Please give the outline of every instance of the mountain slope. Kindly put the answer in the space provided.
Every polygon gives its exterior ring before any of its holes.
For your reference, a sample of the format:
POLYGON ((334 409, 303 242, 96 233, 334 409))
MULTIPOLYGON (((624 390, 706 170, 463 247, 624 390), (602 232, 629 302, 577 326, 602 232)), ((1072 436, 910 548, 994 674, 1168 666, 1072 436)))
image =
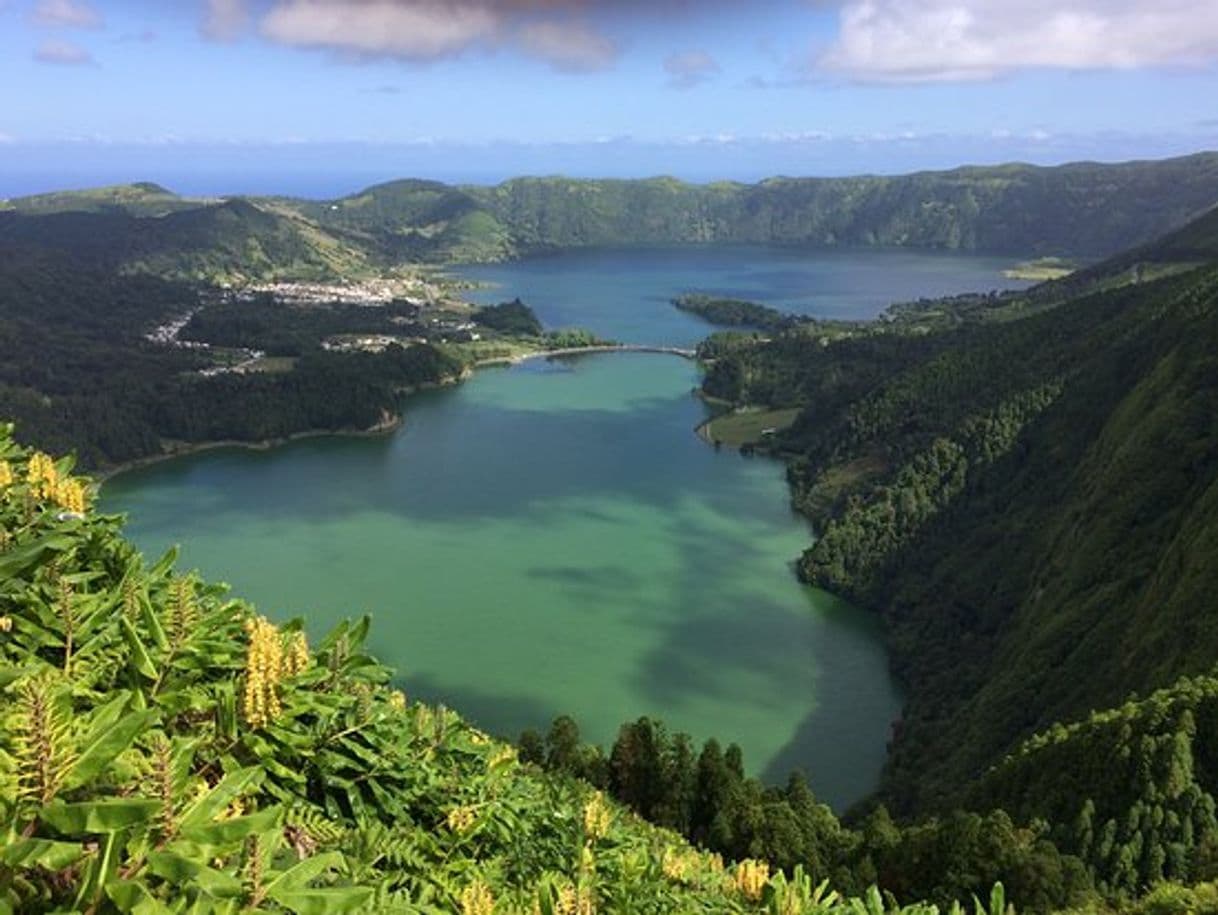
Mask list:
POLYGON ((1141 244, 1179 226, 1218 203, 1218 154, 1206 153, 1176 159, 1108 165, 1083 163, 1047 168, 1024 165, 974 167, 890 177, 772 178, 753 185, 725 182, 694 186, 669 177, 638 180, 583 180, 558 177, 513 179, 492 187, 449 187, 432 182, 393 182, 324 204, 295 201, 291 205, 327 226, 358 230, 397 250, 421 257, 493 258, 579 246, 672 243, 770 243, 828 245, 877 245, 1099 257, 1141 244))
MULTIPOLYGON (((1120 702, 1130 690, 1147 692, 1218 661, 1218 625, 1209 611, 1218 581, 1212 558, 1218 548, 1218 354, 1218 265, 1084 295, 1026 318, 935 333, 902 333, 899 327, 832 342, 795 334, 725 352, 707 375, 708 391, 740 401, 808 405, 777 446, 791 454, 795 502, 815 519, 820 537, 800 562, 805 577, 877 608, 887 621, 894 663, 911 690, 904 718, 890 757, 883 796, 904 812, 957 804, 970 783, 1026 735, 1120 702)), ((1218 263, 1210 214, 1159 248, 1169 258, 1184 250, 1218 263)))
POLYGON ((348 277, 368 268, 369 258, 365 252, 336 238, 293 212, 256 205, 241 198, 216 204, 196 206, 156 216, 137 216, 120 209, 51 212, 40 216, 18 211, 0 212, 0 246, 15 248, 42 248, 70 253, 73 257, 126 272, 150 273, 165 278, 228 282, 282 278, 303 279, 348 277))

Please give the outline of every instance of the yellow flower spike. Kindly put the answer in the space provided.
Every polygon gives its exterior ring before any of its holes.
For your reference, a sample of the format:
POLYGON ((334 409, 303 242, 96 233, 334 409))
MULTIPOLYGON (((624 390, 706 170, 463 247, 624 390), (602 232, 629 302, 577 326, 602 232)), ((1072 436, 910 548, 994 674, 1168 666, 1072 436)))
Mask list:
POLYGON ((488 886, 480 880, 475 880, 462 891, 460 896, 461 910, 462 915, 493 915, 494 907, 494 898, 488 886))
POLYGON ((77 480, 70 478, 63 478, 55 485, 53 497, 55 502, 66 512, 81 515, 85 514, 86 504, 86 494, 84 486, 77 480))
POLYGON ((242 709, 245 720, 254 728, 264 727, 282 711, 278 695, 278 686, 283 675, 283 660, 282 639, 278 629, 263 616, 245 622, 245 628, 250 640, 248 644, 242 709))
POLYGON ((388 703, 393 710, 398 711, 404 711, 407 705, 407 698, 404 692, 400 690, 394 690, 389 693, 388 703))
POLYGON ((13 619, 6 615, 4 616, 0 616, 0 633, 7 633, 11 631, 13 624, 13 619))
POLYGON ((284 659, 284 672, 286 676, 294 676, 305 671, 309 665, 310 657, 305 633, 299 631, 289 635, 286 653, 284 659))
POLYGON ((30 456, 27 466, 27 480, 31 493, 36 499, 47 500, 55 498, 58 485, 58 472, 50 456, 42 452, 35 452, 30 456))
POLYGON ((515 761, 517 756, 515 748, 505 745, 488 757, 487 764, 488 771, 492 771, 504 765, 509 765, 515 761))
POLYGON ((608 833, 612 820, 612 813, 600 792, 596 792, 585 804, 583 814, 584 830, 588 839, 592 841, 605 837, 608 833))
POLYGON ((751 900, 759 900, 769 879, 769 863, 752 859, 745 859, 740 861, 735 870, 734 883, 735 889, 742 895, 751 900))
POLYGON ((0 460, 0 491, 12 485, 13 481, 13 475, 11 467, 7 460, 0 460))

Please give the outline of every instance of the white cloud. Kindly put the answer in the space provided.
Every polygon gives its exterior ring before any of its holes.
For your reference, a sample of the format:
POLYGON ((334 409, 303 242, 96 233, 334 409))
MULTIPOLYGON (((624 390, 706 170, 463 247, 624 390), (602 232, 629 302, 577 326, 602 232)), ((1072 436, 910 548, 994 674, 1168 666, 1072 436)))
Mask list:
POLYGON ((580 23, 549 21, 540 21, 522 26, 517 35, 518 42, 527 53, 547 61, 557 69, 572 72, 602 70, 612 65, 618 54, 616 46, 608 39, 580 23))
POLYGON ((91 6, 82 0, 38 0, 30 14, 32 21, 40 26, 68 28, 100 28, 103 24, 102 16, 91 6))
POLYGON ((357 55, 392 56, 421 60, 434 59, 461 51, 471 44, 492 38, 500 25, 495 10, 480 2, 450 3, 427 0, 408 3, 379 0, 360 2, 356 0, 284 0, 271 9, 261 23, 261 32, 271 40, 291 46, 328 48, 357 55))
POLYGON ((669 55, 665 60, 663 66, 669 77, 668 84, 674 88, 684 89, 691 88, 712 78, 720 72, 719 63, 708 53, 701 50, 692 50, 669 55))
POLYGON ((34 59, 38 62, 57 65, 93 65, 95 61, 90 52, 86 49, 72 42, 60 40, 49 40, 42 43, 34 53, 34 59))
MULTIPOLYGON (((508 46, 547 62, 559 70, 577 72, 600 70, 612 64, 619 52, 612 40, 589 26, 581 17, 598 5, 592 0, 273 0, 258 24, 263 38, 290 47, 326 49, 353 58, 384 57, 423 62, 453 56, 474 47, 489 51, 508 46)), ((209 0, 212 13, 218 8, 246 13, 248 0, 209 0)))
POLYGON ((1010 71, 1032 68, 1079 70, 1206 66, 1218 61, 1218 4, 1211 0, 992 0, 847 0, 840 13, 840 31, 835 42, 819 61, 820 67, 866 81, 910 82, 988 79, 1010 71))
POLYGON ((237 38, 249 24, 250 14, 244 0, 207 0, 205 16, 200 26, 200 31, 205 37, 214 41, 231 41, 237 38))

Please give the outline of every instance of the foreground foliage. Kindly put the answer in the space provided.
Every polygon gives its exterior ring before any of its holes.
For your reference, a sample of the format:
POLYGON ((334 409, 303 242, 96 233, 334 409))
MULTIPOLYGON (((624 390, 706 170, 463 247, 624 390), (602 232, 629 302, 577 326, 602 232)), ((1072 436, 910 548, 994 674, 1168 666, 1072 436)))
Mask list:
MULTIPOLYGON (((344 624, 311 646, 298 620, 279 627, 220 588, 174 570, 172 553, 150 567, 120 535, 120 521, 91 511, 89 485, 70 475, 71 463, 18 448, 6 427, 0 435, 0 911, 191 912, 284 911, 304 913, 363 911, 494 913, 691 912, 845 913, 875 915, 898 909, 874 890, 857 899, 842 899, 798 866, 786 875, 753 858, 731 865, 627 814, 586 783, 524 767, 510 746, 493 741, 445 709, 410 703, 364 649, 368 620, 344 624)), ((1005 915, 1000 887, 989 902, 988 915, 1005 915)), ((899 911, 935 915, 925 904, 899 911)))

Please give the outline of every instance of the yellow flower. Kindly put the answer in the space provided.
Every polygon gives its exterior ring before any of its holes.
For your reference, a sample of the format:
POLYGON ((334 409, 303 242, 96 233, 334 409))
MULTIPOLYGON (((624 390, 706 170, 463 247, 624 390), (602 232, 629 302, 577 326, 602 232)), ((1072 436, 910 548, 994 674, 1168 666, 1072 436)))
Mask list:
POLYGON ((594 841, 607 835, 612 821, 612 813, 606 804, 601 793, 597 792, 584 804, 583 817, 585 834, 589 839, 594 841))
POLYGON ((49 500, 56 496, 58 484, 58 472, 52 459, 46 454, 42 452, 34 452, 29 459, 27 467, 27 482, 34 497, 38 499, 49 500))
POLYGON ((514 762, 517 754, 515 748, 510 746, 504 745, 489 757, 487 763, 488 770, 494 770, 500 767, 514 762))
POLYGON ((243 695, 243 713, 247 722, 254 728, 264 727, 282 711, 277 691, 283 672, 282 638, 277 628, 264 617, 249 619, 244 624, 250 639, 247 651, 245 688, 243 695))
POLYGON ((493 896, 488 886, 480 880, 476 880, 463 890, 460 896, 461 910, 462 915, 493 915, 494 907, 494 901, 493 896))
POLYGON ((404 711, 407 705, 407 698, 404 692, 398 690, 394 690, 389 693, 388 702, 390 707, 397 711, 404 711))
POLYGON ((0 633, 7 633, 11 631, 13 624, 12 618, 6 615, 4 616, 0 616, 0 633))
POLYGON ((555 907, 556 915, 595 915, 595 906, 592 897, 578 890, 573 886, 568 885, 561 888, 558 892, 555 907))
POLYGON ((63 478, 55 485, 54 500, 66 512, 83 515, 86 508, 86 494, 85 487, 77 480, 70 478, 63 478))
POLYGON ((4 489, 12 485, 13 481, 12 469, 7 460, 0 460, 0 489, 4 489))
POLYGON ((459 806, 452 809, 448 814, 446 818, 446 825, 452 831, 458 833, 463 833, 472 827, 476 819, 476 815, 473 808, 465 806, 459 806))
POLYGON ((669 847, 664 853, 662 860, 662 870, 666 878, 675 882, 686 882, 689 878, 691 870, 696 864, 696 857, 669 847))
POLYGON ((288 637, 287 651, 284 660, 284 675, 289 676, 294 676, 306 670, 310 661, 306 634, 299 630, 288 637))
POLYGON ((763 890, 769 879, 769 867, 768 863, 751 859, 744 859, 738 863, 735 873, 734 884, 737 891, 748 899, 757 900, 761 897, 763 890))

